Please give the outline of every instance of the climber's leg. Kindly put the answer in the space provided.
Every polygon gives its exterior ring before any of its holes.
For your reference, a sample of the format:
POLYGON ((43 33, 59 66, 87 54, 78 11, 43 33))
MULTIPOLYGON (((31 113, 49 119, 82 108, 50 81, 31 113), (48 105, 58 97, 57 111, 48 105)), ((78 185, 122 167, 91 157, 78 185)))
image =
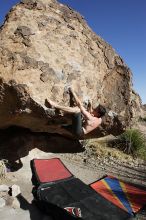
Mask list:
POLYGON ((77 113, 72 114, 72 124, 70 125, 62 125, 62 127, 71 133, 78 138, 80 138, 83 134, 82 121, 81 116, 81 112, 77 112, 77 113))
POLYGON ((50 100, 46 99, 47 104, 48 104, 52 107, 56 108, 56 109, 64 111, 64 112, 72 114, 72 113, 76 113, 80 112, 80 109, 76 106, 77 107, 72 107, 62 106, 50 100))
POLYGON ((79 113, 74 113, 72 116, 72 133, 77 137, 81 137, 83 134, 82 120, 81 116, 81 112, 77 112, 79 113))

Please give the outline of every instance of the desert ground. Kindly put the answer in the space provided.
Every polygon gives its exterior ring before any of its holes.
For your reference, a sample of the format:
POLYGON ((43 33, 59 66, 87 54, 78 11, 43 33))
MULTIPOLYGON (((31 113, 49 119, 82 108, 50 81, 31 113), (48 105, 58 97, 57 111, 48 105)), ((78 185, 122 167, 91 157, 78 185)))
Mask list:
MULTIPOLYGON (((12 148, 10 155, 7 155, 7 159, 12 158, 17 159, 20 157, 23 165, 17 169, 7 173, 5 179, 1 180, 1 184, 5 184, 9 187, 14 184, 20 186, 22 197, 23 195, 23 200, 19 202, 19 206, 14 208, 8 205, 0 209, 0 219, 6 220, 13 219, 29 220, 52 219, 39 211, 33 203, 31 176, 30 161, 35 158, 50 158, 59 157, 73 174, 87 184, 88 184, 106 175, 112 175, 128 182, 139 186, 143 188, 146 186, 146 161, 137 158, 133 158, 130 156, 123 153, 117 149, 109 147, 107 147, 107 140, 113 138, 111 135, 105 138, 80 141, 74 141, 57 135, 37 134, 22 130, 16 133, 16 130, 12 131, 8 131, 4 134, 1 133, 1 152, 3 152, 3 147, 6 151, 7 146, 12 148)), ((146 210, 144 209, 132 219, 144 220, 146 215, 146 210)), ((146 125, 144 122, 139 124, 139 129, 146 135, 146 125)))

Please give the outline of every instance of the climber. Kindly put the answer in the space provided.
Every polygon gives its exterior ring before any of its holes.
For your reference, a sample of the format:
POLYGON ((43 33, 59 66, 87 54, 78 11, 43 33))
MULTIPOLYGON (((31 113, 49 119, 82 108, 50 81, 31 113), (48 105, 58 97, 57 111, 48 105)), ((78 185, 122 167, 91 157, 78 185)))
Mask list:
POLYGON ((100 126, 101 122, 102 122, 102 118, 105 114, 106 113, 106 109, 101 105, 98 105, 96 109, 92 109, 92 106, 90 101, 88 105, 88 110, 86 110, 72 88, 69 88, 69 91, 74 98, 75 101, 77 106, 73 107, 68 107, 59 105, 51 100, 46 100, 49 104, 51 106, 55 108, 56 109, 64 111, 64 112, 72 114, 72 125, 62 126, 65 128, 77 137, 79 138, 86 134, 87 134, 95 129, 100 126), (84 119, 82 123, 82 114, 84 119))

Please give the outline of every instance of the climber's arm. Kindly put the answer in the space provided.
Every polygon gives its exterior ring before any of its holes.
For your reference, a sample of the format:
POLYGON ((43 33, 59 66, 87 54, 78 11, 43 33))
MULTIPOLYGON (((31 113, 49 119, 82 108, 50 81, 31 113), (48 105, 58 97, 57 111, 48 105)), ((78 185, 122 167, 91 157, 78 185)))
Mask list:
POLYGON ((78 98, 76 94, 72 88, 69 88, 69 90, 73 96, 78 107, 82 105, 82 104, 79 98, 78 98))
POLYGON ((85 109, 80 100, 77 96, 75 92, 74 92, 72 88, 70 88, 70 92, 71 92, 74 98, 77 105, 80 109, 83 115, 88 119, 90 119, 92 117, 90 113, 85 109))
POLYGON ((91 119, 92 115, 85 109, 83 105, 78 106, 80 109, 82 113, 86 118, 87 119, 91 119))

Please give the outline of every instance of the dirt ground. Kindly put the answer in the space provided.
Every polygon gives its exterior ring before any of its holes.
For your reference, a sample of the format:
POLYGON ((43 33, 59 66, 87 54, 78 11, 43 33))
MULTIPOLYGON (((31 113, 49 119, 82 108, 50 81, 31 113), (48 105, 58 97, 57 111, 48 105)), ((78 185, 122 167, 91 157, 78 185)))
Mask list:
MULTIPOLYGON (((0 146, 1 148, 1 154, 4 155, 4 151, 6 151, 6 148, 11 148, 11 153, 6 156, 6 159, 10 160, 13 156, 14 160, 20 157, 22 162, 22 166, 17 170, 12 172, 8 172, 6 179, 1 182, 6 184, 9 186, 16 184, 20 186, 23 198, 20 202, 20 208, 14 209, 8 206, 0 209, 0 219, 5 220, 19 220, 51 220, 51 218, 40 212, 35 206, 32 202, 33 198, 31 191, 32 190, 31 177, 30 160, 36 158, 50 158, 59 157, 73 174, 87 184, 89 184, 94 181, 106 175, 113 175, 116 177, 144 188, 146 187, 146 161, 144 161, 125 155, 116 149, 108 148, 107 147, 104 140, 98 140, 98 145, 96 139, 88 141, 79 142, 70 140, 56 135, 52 136, 44 134, 33 134, 28 132, 20 131, 18 136, 18 131, 14 130, 15 131, 7 131, 7 134, 2 133, 0 134, 1 138, 0 146)), ((146 219, 146 210, 143 210, 133 219, 142 220, 146 219)), ((141 125, 145 132, 146 128, 145 124, 141 125)))

